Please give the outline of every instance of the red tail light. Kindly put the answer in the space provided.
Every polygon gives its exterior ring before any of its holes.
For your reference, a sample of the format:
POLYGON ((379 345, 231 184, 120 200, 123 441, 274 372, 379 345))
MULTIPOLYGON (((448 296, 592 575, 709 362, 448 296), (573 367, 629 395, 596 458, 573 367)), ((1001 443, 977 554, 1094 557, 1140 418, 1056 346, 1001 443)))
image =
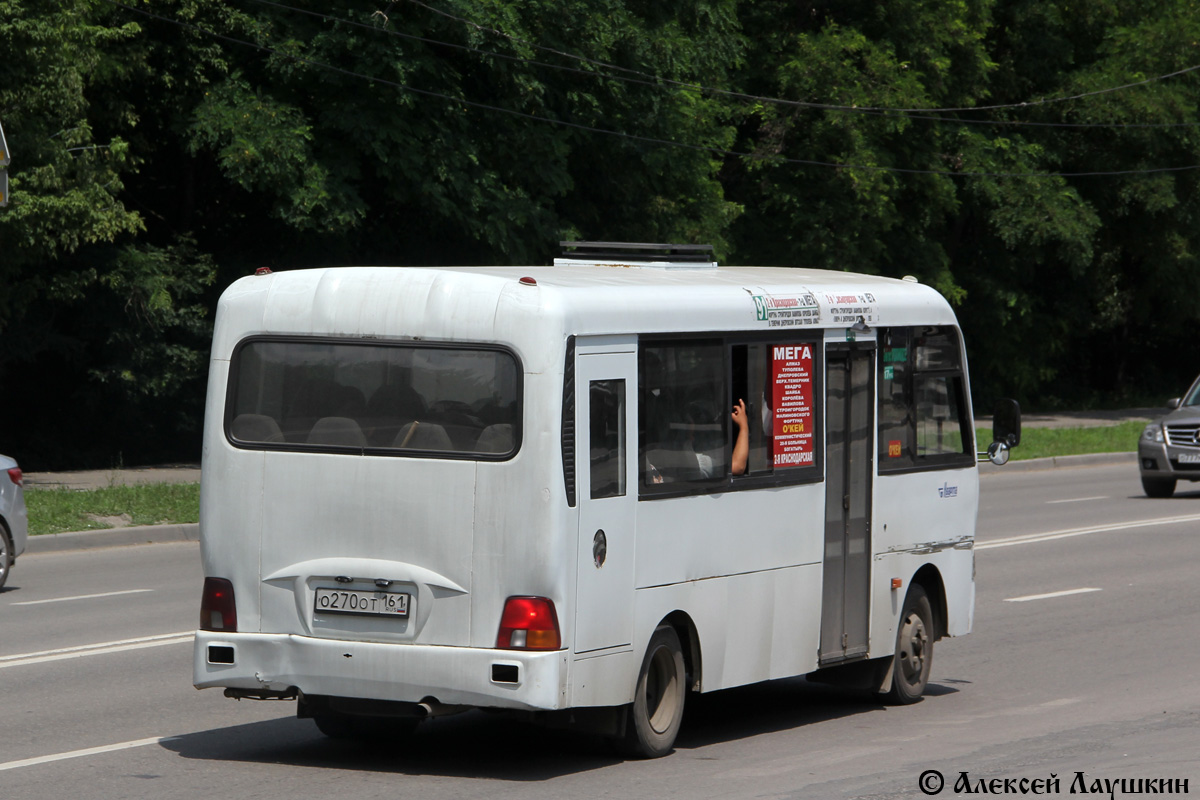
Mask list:
POLYGON ((237 620, 233 586, 228 579, 207 577, 204 584, 200 618, 200 629, 208 631, 237 632, 237 620))
POLYGON ((23 486, 23 472, 18 466, 7 470, 9 476, 12 482, 18 486, 23 486))
POLYGON ((541 597, 509 597, 506 602, 501 621, 496 646, 500 649, 523 650, 556 650, 561 648, 561 638, 555 608, 551 600, 541 597))

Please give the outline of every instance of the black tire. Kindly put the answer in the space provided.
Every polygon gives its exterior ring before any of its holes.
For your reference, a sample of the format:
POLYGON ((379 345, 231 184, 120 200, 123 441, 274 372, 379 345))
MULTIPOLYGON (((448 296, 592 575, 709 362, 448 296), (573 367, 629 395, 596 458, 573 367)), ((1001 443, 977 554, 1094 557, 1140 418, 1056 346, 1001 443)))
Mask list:
POLYGON ((936 636, 931 605, 923 587, 914 584, 908 593, 900 618, 897 633, 896 649, 893 657, 891 689, 883 696, 886 703, 899 705, 911 704, 920 700, 927 686, 932 663, 934 640, 936 636))
POLYGON ((1156 478, 1142 477, 1141 480, 1144 491, 1147 496, 1153 498, 1168 498, 1172 496, 1175 490, 1177 481, 1171 478, 1156 478))
POLYGON ((4 587, 14 562, 14 547, 10 533, 4 523, 0 522, 0 590, 4 587))
POLYGON ((636 684, 634 701, 629 707, 623 750, 629 755, 640 758, 657 758, 670 753, 681 727, 686 691, 686 671, 680 640, 674 629, 666 624, 658 627, 650 640, 636 684))

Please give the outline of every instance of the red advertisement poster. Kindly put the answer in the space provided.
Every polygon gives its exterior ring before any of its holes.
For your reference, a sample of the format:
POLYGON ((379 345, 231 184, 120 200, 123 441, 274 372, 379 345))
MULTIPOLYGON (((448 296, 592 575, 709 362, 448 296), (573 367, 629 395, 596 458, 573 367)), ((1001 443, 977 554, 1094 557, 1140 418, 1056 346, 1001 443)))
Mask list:
POLYGON ((813 356, 811 344, 772 345, 772 406, 775 470, 814 465, 813 356))

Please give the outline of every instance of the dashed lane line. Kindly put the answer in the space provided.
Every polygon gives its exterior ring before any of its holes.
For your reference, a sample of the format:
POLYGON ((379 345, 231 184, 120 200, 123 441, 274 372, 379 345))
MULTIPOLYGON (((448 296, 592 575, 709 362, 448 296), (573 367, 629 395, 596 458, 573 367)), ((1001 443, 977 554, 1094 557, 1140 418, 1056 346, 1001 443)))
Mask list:
POLYGON ((129 639, 22 654, 18 654, 0 657, 0 669, 11 667, 24 666, 54 661, 135 650, 176 644, 189 643, 194 640, 194 631, 181 632, 129 639))

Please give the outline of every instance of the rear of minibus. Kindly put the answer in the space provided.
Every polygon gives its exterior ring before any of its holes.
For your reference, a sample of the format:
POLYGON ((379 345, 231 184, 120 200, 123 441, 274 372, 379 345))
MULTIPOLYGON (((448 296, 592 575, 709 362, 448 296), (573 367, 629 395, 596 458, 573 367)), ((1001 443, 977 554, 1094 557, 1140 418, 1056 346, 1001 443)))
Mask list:
POLYGON ((216 321, 205 420, 201 505, 201 543, 205 582, 194 656, 196 688, 225 687, 227 696, 266 699, 293 698, 357 711, 418 716, 470 706, 552 710, 561 706, 566 661, 563 646, 567 569, 565 503, 557 448, 562 379, 562 338, 538 296, 508 277, 439 270, 347 268, 256 275, 237 282, 221 298, 216 321))

